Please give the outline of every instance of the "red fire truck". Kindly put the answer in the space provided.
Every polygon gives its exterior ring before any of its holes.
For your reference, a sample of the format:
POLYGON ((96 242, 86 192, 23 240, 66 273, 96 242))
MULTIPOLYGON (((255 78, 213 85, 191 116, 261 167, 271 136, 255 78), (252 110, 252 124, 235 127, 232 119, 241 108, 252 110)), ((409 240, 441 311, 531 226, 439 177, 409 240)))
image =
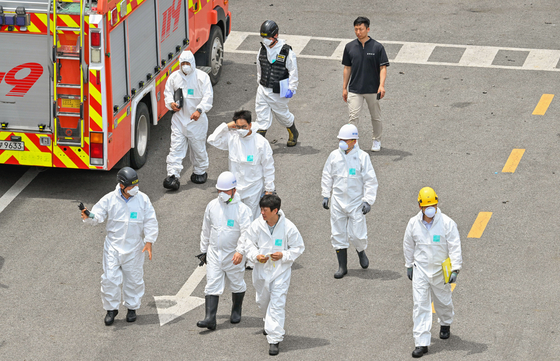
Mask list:
POLYGON ((150 124, 156 124, 167 112, 164 102, 164 88, 167 77, 179 67, 178 56, 187 48, 195 54, 197 66, 205 67, 214 85, 220 77, 223 59, 223 44, 231 29, 231 14, 228 10, 228 0, 80 0, 0 0, 0 164, 15 164, 33 166, 109 170, 122 160, 136 168, 142 167, 147 159, 150 124))

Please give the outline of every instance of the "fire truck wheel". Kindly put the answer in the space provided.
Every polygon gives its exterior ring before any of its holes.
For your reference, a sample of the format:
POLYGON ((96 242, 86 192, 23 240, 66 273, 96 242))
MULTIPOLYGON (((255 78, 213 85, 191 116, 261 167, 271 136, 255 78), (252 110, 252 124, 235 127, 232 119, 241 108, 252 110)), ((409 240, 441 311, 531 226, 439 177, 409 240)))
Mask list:
POLYGON ((212 26, 208 43, 210 47, 209 51, 207 52, 209 57, 207 64, 212 68, 209 74, 211 81, 212 85, 217 84, 221 74, 223 62, 224 52, 223 36, 221 28, 216 25, 212 26))
POLYGON ((130 160, 132 168, 139 169, 146 163, 148 151, 148 144, 150 125, 150 116, 148 108, 144 103, 140 102, 137 107, 136 112, 135 135, 135 147, 130 150, 130 160))

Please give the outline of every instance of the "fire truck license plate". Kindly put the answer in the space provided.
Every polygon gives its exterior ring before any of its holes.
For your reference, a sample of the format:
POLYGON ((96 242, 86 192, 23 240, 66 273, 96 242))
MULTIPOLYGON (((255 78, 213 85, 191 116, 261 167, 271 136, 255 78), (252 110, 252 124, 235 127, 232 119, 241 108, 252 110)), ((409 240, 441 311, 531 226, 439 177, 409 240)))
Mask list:
POLYGON ((61 99, 61 107, 68 108, 80 108, 80 100, 78 99, 61 99))
POLYGON ((0 150, 9 150, 24 151, 25 149, 24 142, 19 141, 0 141, 0 150))

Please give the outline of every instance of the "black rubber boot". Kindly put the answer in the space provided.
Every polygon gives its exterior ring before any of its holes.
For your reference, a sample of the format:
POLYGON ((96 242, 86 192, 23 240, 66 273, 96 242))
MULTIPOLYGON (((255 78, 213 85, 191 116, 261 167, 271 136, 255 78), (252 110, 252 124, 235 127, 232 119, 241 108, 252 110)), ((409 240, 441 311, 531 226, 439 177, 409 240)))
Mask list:
POLYGON ((298 138, 299 134, 298 130, 296 129, 295 122, 294 122, 291 127, 287 128, 289 134, 289 138, 287 142, 287 146, 290 147, 296 146, 298 138))
POLYGON ((419 347, 415 347, 414 351, 412 353, 412 357, 414 358, 418 358, 422 357, 425 353, 428 353, 428 347, 426 346, 423 346, 419 347))
POLYGON ((276 344, 270 344, 269 353, 269 355, 275 356, 273 355, 278 355, 279 351, 279 343, 274 343, 276 344))
POLYGON ((205 172, 204 174, 200 175, 194 174, 194 172, 191 176, 191 181, 194 183, 198 184, 202 184, 206 182, 207 180, 207 173, 205 172))
POLYGON ((448 339, 450 336, 450 326, 441 326, 440 331, 440 336, 439 334, 440 339, 448 339))
POLYGON ((108 310, 104 320, 106 326, 109 326, 113 324, 115 318, 118 313, 118 310, 108 310))
POLYGON ((213 295, 205 295, 205 313, 206 311, 205 320, 197 322, 197 327, 210 329, 211 330, 216 330, 216 316, 218 305, 219 300, 219 296, 213 295))
POLYGON ((164 188, 174 190, 178 190, 180 186, 179 178, 178 180, 175 175, 173 175, 165 178, 165 179, 163 182, 163 186, 164 188))
POLYGON ((256 132, 264 137, 266 137, 267 130, 259 130, 256 132))
POLYGON ((364 250, 360 252, 357 252, 359 257, 360 266, 364 269, 367 269, 369 266, 369 260, 366 254, 365 255, 365 250, 364 250))
POLYGON ((129 309, 126 316, 126 321, 129 322, 135 322, 137 317, 136 316, 136 312, 135 310, 131 310, 129 309))
POLYGON ((234 324, 239 323, 241 319, 242 309, 243 297, 244 299, 245 292, 240 292, 242 293, 232 293, 232 310, 230 320, 230 322, 234 324))
POLYGON ((337 279, 343 278, 347 273, 347 249, 338 249, 340 250, 336 250, 337 257, 339 265, 339 269, 338 270, 333 276, 337 279))

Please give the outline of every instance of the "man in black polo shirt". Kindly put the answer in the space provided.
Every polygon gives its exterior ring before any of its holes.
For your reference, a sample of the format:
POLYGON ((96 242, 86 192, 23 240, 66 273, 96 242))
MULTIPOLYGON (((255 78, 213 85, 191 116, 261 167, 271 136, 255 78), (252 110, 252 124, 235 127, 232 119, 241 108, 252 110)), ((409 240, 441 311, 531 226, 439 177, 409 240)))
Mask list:
POLYGON ((357 39, 347 44, 344 50, 342 62, 344 66, 343 79, 343 100, 348 103, 349 113, 349 123, 358 126, 359 116, 365 98, 371 117, 373 129, 373 140, 372 151, 379 151, 381 147, 381 137, 382 127, 379 100, 385 96, 385 80, 389 63, 384 46, 368 36, 370 21, 365 17, 358 17, 354 22, 354 28, 357 39))

